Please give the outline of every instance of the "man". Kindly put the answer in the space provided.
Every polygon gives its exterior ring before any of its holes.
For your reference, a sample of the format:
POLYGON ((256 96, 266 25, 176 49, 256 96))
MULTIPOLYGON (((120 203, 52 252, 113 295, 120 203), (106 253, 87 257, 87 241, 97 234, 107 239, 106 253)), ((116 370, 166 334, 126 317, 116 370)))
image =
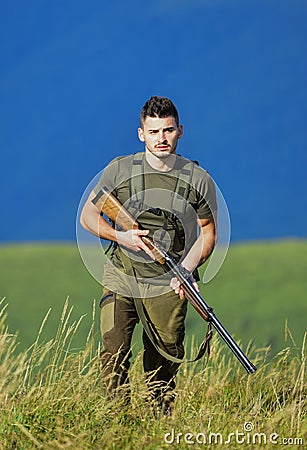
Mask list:
POLYGON ((143 364, 152 397, 166 413, 173 400, 174 379, 183 355, 184 323, 188 304, 178 280, 168 273, 162 265, 153 261, 151 252, 141 238, 148 235, 160 243, 189 273, 197 279, 197 267, 204 263, 212 252, 216 241, 216 201, 214 184, 208 173, 196 163, 176 154, 177 145, 183 134, 183 127, 180 123, 177 109, 169 98, 154 96, 146 102, 141 112, 138 136, 145 146, 145 152, 116 158, 105 169, 98 184, 91 193, 82 211, 80 220, 83 227, 99 237, 114 242, 113 251, 104 268, 104 292, 100 303, 101 311, 101 326, 103 349, 101 356, 103 375, 109 396, 129 389, 128 373, 132 334, 140 315, 144 327, 143 336, 144 351, 143 364), (101 187, 107 187, 138 221, 140 228, 127 231, 119 230, 102 217, 100 210, 94 204, 101 187))

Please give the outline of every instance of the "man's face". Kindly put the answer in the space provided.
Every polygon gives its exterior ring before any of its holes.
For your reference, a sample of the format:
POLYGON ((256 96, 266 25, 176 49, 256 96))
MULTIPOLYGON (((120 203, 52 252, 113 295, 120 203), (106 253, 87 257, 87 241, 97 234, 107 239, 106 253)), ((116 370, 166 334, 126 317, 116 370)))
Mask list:
POLYGON ((163 158, 167 157, 171 154, 175 153, 178 141, 182 136, 183 132, 182 125, 177 126, 174 116, 169 116, 165 118, 153 117, 147 117, 143 123, 143 128, 138 128, 138 136, 141 141, 145 143, 146 149, 159 158, 163 158))

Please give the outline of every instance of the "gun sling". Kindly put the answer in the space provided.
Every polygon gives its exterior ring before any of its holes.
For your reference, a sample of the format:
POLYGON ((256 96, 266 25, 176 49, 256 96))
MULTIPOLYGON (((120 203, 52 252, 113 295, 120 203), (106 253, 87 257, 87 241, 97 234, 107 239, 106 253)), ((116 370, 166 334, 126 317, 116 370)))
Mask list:
MULTIPOLYGON (((208 358, 210 354, 210 343, 212 336, 212 326, 209 320, 208 325, 206 334, 202 343, 195 358, 190 360, 188 359, 180 359, 169 354, 153 323, 151 321, 147 313, 141 298, 142 297, 138 296, 134 300, 138 316, 147 335, 151 341, 157 351, 165 358, 170 361, 175 363, 192 362, 196 362, 207 352, 208 358)), ((120 256, 124 267, 125 273, 134 279, 135 281, 134 287, 138 288, 138 284, 132 264, 130 259, 120 248, 120 256)))

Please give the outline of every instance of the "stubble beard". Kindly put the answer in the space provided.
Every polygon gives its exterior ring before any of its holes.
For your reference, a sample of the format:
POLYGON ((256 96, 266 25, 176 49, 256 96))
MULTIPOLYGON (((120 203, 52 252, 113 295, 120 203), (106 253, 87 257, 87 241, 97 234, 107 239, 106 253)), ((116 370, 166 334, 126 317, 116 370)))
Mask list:
POLYGON ((147 150, 153 155, 160 159, 164 159, 162 160, 172 157, 176 154, 176 147, 175 147, 172 149, 164 150, 159 151, 159 149, 156 149, 152 150, 146 146, 147 150))

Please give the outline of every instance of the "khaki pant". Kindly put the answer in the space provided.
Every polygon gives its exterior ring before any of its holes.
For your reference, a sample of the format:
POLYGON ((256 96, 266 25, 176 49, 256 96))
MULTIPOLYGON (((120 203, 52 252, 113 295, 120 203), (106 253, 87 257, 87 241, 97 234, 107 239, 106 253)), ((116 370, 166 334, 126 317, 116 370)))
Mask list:
MULTIPOLYGON (((135 305, 134 299, 128 296, 124 296, 105 289, 100 303, 101 313, 101 329, 103 349, 101 353, 101 358, 103 377, 109 397, 113 397, 118 391, 125 392, 129 397, 129 381, 128 370, 130 366, 132 334, 139 320, 135 305)), ((142 285, 140 289, 145 312, 161 341, 161 347, 171 355, 181 359, 184 355, 183 341, 184 337, 184 325, 187 309, 187 300, 180 300, 178 295, 171 290, 165 292, 161 295, 146 297, 146 285, 142 285)), ((180 365, 166 359, 157 351, 143 330, 143 339, 144 351, 143 364, 148 384, 151 388, 151 394, 160 401, 171 396, 175 385, 174 378, 180 365)))

